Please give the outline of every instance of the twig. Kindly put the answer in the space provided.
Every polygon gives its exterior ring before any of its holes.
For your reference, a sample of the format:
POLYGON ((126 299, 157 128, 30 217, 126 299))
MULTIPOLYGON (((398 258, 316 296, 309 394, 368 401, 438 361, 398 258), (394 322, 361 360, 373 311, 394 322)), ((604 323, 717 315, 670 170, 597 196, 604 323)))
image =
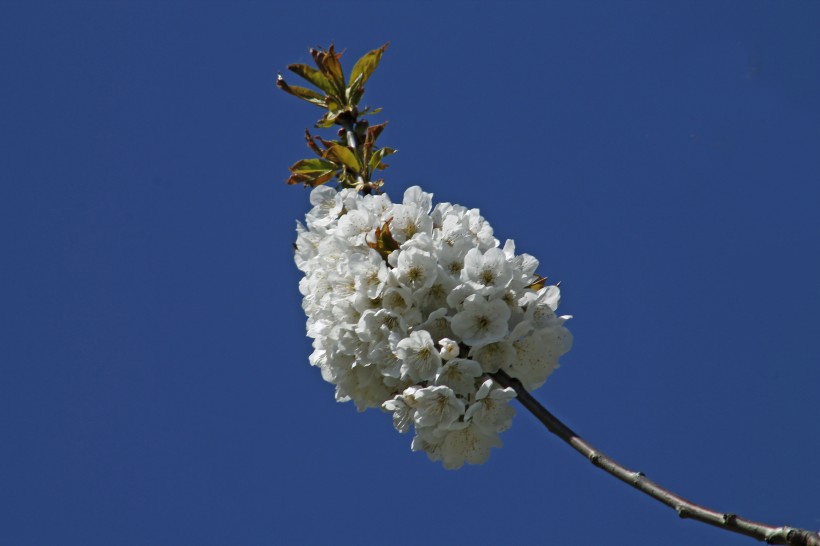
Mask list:
MULTIPOLYGON (((356 154, 361 155, 360 143, 359 143, 355 133, 356 125, 358 122, 356 118, 350 119, 346 117, 339 120, 339 122, 343 128, 348 146, 354 150, 356 154)), ((357 182, 361 185, 363 193, 370 193, 370 188, 366 186, 366 182, 360 173, 357 177, 357 182)))
POLYGON ((589 444, 540 404, 523 386, 520 381, 500 370, 490 376, 503 387, 512 387, 516 392, 518 401, 552 432, 588 459, 594 465, 642 492, 675 510, 681 518, 689 518, 733 532, 752 537, 770 544, 801 546, 820 546, 820 533, 786 526, 775 527, 743 518, 735 514, 716 511, 697 504, 685 499, 649 480, 643 473, 633 471, 619 464, 589 444))
POLYGON ((355 124, 358 122, 354 119, 351 121, 349 118, 339 119, 339 122, 342 126, 345 132, 347 142, 349 147, 354 149, 358 151, 359 146, 357 140, 355 132, 355 124))

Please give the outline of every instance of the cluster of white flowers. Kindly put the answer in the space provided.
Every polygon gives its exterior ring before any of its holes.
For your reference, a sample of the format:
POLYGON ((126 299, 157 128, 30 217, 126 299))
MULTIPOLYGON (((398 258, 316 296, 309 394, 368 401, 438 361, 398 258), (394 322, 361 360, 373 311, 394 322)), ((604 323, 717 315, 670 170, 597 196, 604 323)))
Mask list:
POLYGON ((406 190, 402 204, 393 204, 386 194, 370 195, 320 185, 309 194, 313 207, 306 216, 306 226, 298 223, 295 262, 305 276, 300 282, 308 336, 314 339, 310 363, 320 368, 324 379, 335 385, 338 402, 353 400, 360 411, 377 406, 393 413, 394 428, 403 433, 414 427, 413 450, 424 450, 432 460, 441 460, 446 468, 460 468, 465 461, 476 465, 488 459, 490 447, 501 447, 499 433, 509 428, 514 411, 509 402, 516 394, 511 388, 502 388, 487 375, 503 370, 530 390, 542 385, 572 344, 571 334, 563 325, 568 316, 555 316, 560 290, 555 286, 542 286, 534 272, 539 262, 528 254, 516 255, 513 241, 508 240, 502 248, 480 211, 444 202, 432 207, 432 195, 415 186, 406 190))

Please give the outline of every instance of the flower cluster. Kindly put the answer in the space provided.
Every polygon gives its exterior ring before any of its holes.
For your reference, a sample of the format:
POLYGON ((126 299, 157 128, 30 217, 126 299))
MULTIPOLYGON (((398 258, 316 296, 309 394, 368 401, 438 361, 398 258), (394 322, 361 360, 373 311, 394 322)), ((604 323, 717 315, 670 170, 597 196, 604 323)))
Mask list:
POLYGON ((488 376, 502 369, 530 390, 542 385, 572 344, 571 333, 562 325, 570 317, 554 315, 559 301, 559 288, 547 285, 534 273, 539 261, 527 254, 516 255, 513 241, 508 240, 501 249, 490 225, 476 210, 445 202, 432 206, 432 195, 415 186, 406 190, 402 204, 394 204, 386 194, 371 195, 319 186, 310 193, 312 208, 306 216, 306 226, 298 222, 295 262, 304 275, 300 283, 309 337, 314 339, 310 363, 320 368, 323 379, 335 385, 338 402, 353 400, 360 411, 376 406, 393 413, 394 428, 403 433, 414 427, 413 450, 424 450, 432 460, 441 460, 446 468, 460 468, 465 461, 476 465, 488 459, 490 447, 501 447, 499 433, 509 428, 514 411, 508 402, 516 395, 511 388, 502 388, 488 376))

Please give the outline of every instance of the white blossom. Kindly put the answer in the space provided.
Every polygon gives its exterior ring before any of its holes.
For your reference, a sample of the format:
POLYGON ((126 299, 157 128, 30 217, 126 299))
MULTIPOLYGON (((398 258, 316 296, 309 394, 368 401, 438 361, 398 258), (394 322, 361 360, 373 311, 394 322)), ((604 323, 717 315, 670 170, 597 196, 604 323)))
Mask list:
POLYGON ((367 254, 353 254, 350 258, 349 265, 351 273, 354 279, 354 285, 357 291, 363 292, 369 298, 377 298, 383 291, 386 283, 389 277, 388 269, 385 263, 380 256, 375 250, 371 249, 367 254))
POLYGON ((477 248, 472 248, 464 258, 464 267, 462 271, 462 279, 468 283, 477 293, 486 296, 491 296, 499 293, 507 287, 512 279, 512 268, 503 251, 497 248, 490 248, 483 253, 477 248))
POLYGON ((394 204, 386 194, 362 195, 352 189, 335 190, 325 185, 312 190, 304 225, 298 222, 294 261, 304 276, 299 283, 308 336, 314 340, 309 362, 320 370, 323 379, 335 385, 338 402, 352 401, 359 411, 376 406, 392 413, 394 427, 400 432, 414 431, 412 450, 423 451, 433 460, 441 460, 446 469, 485 462, 492 448, 501 446, 499 433, 507 429, 515 412, 510 404, 515 391, 500 388, 487 376, 503 370, 532 391, 544 382, 571 346, 572 336, 563 324, 569 317, 556 315, 561 293, 556 285, 532 289, 538 260, 527 254, 516 254, 515 242, 507 240, 501 249, 490 225, 478 210, 451 203, 433 204, 432 195, 415 186, 406 191, 400 204, 394 204), (376 230, 384 235, 387 225, 393 238, 386 247, 378 244, 376 230))
POLYGON ((404 333, 406 330, 405 321, 401 316, 383 308, 376 310, 367 310, 363 312, 356 326, 355 331, 358 336, 362 341, 371 342, 375 342, 387 338, 391 332, 397 332, 404 333))
POLYGON ((470 420, 480 427, 493 431, 503 431, 510 427, 515 411, 508 402, 516 396, 515 391, 511 388, 493 388, 494 382, 489 378, 481 386, 476 394, 476 400, 467 410, 465 414, 465 420, 470 420))
POLYGON ((476 346, 488 344, 502 339, 508 332, 508 320, 510 316, 510 310, 502 300, 493 300, 489 301, 477 294, 473 294, 465 299, 462 310, 454 316, 451 322, 451 326, 455 334, 461 338, 467 345, 476 346))
POLYGON ((430 253, 417 248, 412 247, 402 251, 398 258, 396 270, 396 280, 403 286, 414 292, 427 289, 431 287, 435 281, 437 273, 437 266, 434 256, 430 253))
POLYGON ((552 328, 546 328, 538 330, 513 342, 513 346, 516 352, 516 358, 505 365, 504 368, 510 375, 519 379, 527 390, 534 390, 541 386, 547 378, 559 365, 559 357, 570 349, 572 342, 572 336, 568 330, 559 324, 552 328))
POLYGON ((445 308, 439 308, 429 314, 424 322, 417 325, 415 329, 423 329, 429 332, 433 339, 440 339, 455 337, 450 326, 450 318, 448 315, 449 309, 445 308))
POLYGON ((404 205, 415 204, 424 214, 428 214, 432 208, 432 194, 424 192, 419 186, 413 186, 406 190, 403 197, 403 201, 404 205))
POLYGON ((417 381, 429 381, 434 379, 437 370, 441 363, 441 359, 430 334, 425 330, 418 330, 413 332, 407 337, 398 342, 394 351, 396 355, 402 362, 401 368, 402 378, 407 378, 417 381))
POLYGON ((451 339, 447 338, 443 338, 439 340, 439 344, 441 347, 440 355, 443 360, 448 361, 458 356, 460 350, 457 342, 451 339))
POLYGON ((467 396, 476 392, 476 379, 484 373, 479 363, 472 360, 460 358, 455 358, 447 362, 440 368, 436 371, 435 382, 438 385, 444 385, 448 386, 455 392, 460 395, 467 396))
POLYGON ((338 235, 348 240, 357 246, 361 246, 364 243, 366 236, 370 231, 374 222, 374 217, 370 212, 364 209, 357 209, 346 212, 339 220, 337 230, 338 235))
POLYGON ((506 339, 503 339, 498 341, 475 348, 470 353, 472 358, 481 363, 483 370, 487 373, 495 373, 504 366, 504 364, 517 357, 510 341, 506 339))
POLYGON ((311 192, 310 197, 310 202, 314 207, 306 216, 306 221, 309 227, 313 228, 318 227, 325 227, 337 221, 339 215, 343 207, 342 197, 340 193, 329 187, 321 186, 311 192))
POLYGON ((454 423, 447 432, 438 447, 440 457, 446 469, 458 469, 466 462, 473 464, 483 464, 489 457, 491 447, 501 447, 502 443, 497 433, 478 426, 471 421, 454 423))
POLYGON ((393 220, 391 226, 391 230, 396 240, 403 243, 409 240, 418 234, 432 233, 432 220, 424 210, 414 203, 408 204, 396 205, 392 210, 393 220))
POLYGON ((463 401, 456 396, 453 390, 446 386, 431 386, 415 390, 414 399, 416 404, 414 422, 417 427, 427 427, 446 428, 464 415, 465 407, 463 401))
POLYGON ((411 310, 413 306, 412 290, 399 285, 387 288, 384 293, 381 300, 381 304, 383 308, 397 314, 405 313, 411 310))
POLYGON ((401 433, 407 433, 411 424, 415 411, 414 407, 415 405, 414 395, 417 390, 415 387, 410 387, 401 394, 396 396, 382 404, 383 409, 393 412, 393 419, 394 427, 401 433))

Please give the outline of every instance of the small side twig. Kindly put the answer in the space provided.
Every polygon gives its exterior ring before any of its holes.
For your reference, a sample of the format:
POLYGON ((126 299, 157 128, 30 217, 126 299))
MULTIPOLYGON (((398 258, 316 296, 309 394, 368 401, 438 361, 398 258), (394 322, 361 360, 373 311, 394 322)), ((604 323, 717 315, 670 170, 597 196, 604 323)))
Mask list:
POLYGON ((518 401, 552 432, 584 456, 594 465, 633 487, 675 510, 681 518, 688 518, 733 532, 745 535, 770 544, 801 546, 820 546, 820 533, 786 526, 773 526, 749 520, 732 513, 719 512, 694 503, 662 487, 648 478, 642 473, 626 468, 596 449, 541 405, 523 386, 520 381, 501 371, 489 375, 501 386, 514 388, 518 401))

